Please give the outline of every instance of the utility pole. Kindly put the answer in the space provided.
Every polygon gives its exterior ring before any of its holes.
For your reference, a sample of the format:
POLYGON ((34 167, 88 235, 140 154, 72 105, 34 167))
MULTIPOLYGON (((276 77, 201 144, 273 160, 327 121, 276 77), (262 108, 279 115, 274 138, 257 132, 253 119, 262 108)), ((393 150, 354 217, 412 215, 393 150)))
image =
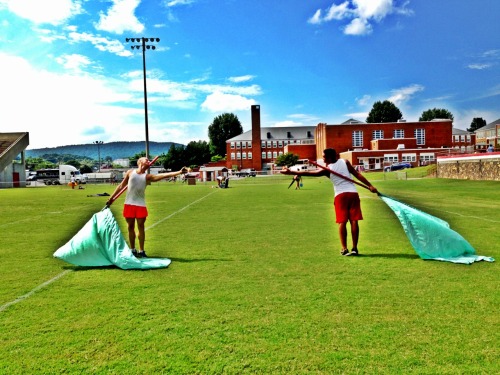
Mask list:
POLYGON ((144 96, 145 124, 146 148, 146 156, 149 160, 149 141, 148 118, 147 96, 146 73, 146 64, 145 51, 150 49, 155 50, 157 46, 146 43, 156 43, 160 42, 160 38, 149 38, 142 37, 138 38, 125 38, 126 42, 137 43, 141 43, 131 45, 131 50, 138 49, 136 50, 142 49, 143 65, 143 74, 144 96))
POLYGON ((94 141, 93 143, 97 145, 98 151, 98 172, 100 172, 101 166, 100 149, 100 147, 103 143, 103 141, 94 141))

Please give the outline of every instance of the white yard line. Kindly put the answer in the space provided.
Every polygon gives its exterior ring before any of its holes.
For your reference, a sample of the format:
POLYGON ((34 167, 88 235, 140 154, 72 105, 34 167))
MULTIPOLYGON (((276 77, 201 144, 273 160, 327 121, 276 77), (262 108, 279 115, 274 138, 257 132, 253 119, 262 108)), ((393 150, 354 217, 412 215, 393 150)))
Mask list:
MULTIPOLYGON (((38 291, 56 281, 74 270, 70 269, 62 272, 51 279, 37 286, 29 292, 19 297, 12 301, 6 303, 0 306, 0 312, 4 311, 9 307, 22 301, 28 298, 38 291)), ((217 191, 212 191, 212 192, 185 206, 173 213, 158 221, 152 225, 146 228, 146 230, 150 229, 163 222, 193 205, 203 200, 209 196, 215 193, 217 191)))

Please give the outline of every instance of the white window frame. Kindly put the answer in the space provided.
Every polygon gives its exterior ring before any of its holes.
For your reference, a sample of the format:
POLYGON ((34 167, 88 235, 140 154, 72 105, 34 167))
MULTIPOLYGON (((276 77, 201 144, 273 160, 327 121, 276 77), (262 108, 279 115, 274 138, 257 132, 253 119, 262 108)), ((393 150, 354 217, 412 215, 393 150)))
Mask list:
POLYGON ((359 130, 356 130, 352 132, 352 146, 355 147, 363 147, 363 131, 359 130))
POLYGON ((383 139, 384 139, 384 131, 382 130, 373 130, 372 133, 372 140, 383 139))
POLYGON ((414 136, 416 139, 416 144, 421 146, 426 144, 425 141, 425 129, 423 128, 418 128, 414 130, 414 136))
POLYGON ((405 133, 404 129, 394 129, 393 132, 393 138, 396 139, 400 139, 405 138, 405 133))

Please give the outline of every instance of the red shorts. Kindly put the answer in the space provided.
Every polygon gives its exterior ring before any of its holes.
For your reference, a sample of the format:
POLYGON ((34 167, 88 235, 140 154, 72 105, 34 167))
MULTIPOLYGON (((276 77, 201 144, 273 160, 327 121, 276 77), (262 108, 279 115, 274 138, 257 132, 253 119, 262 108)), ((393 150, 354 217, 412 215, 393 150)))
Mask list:
POLYGON ((125 204, 124 207, 123 212, 123 216, 126 218, 145 218, 148 216, 148 212, 146 207, 144 206, 140 206, 125 204))
POLYGON ((345 223, 349 221, 355 221, 362 220, 363 218, 361 210, 360 201, 358 193, 349 192, 339 194, 335 197, 334 202, 336 217, 336 223, 345 223))

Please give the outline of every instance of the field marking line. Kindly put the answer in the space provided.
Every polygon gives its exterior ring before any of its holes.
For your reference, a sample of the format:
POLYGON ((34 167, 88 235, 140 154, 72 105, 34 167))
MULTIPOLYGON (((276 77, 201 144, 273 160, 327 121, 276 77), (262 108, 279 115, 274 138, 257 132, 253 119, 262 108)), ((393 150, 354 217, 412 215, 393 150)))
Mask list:
MULTIPOLYGON (((5 303, 4 305, 0 306, 0 312, 4 311, 9 307, 22 301, 28 298, 41 289, 47 286, 61 278, 67 274, 74 271, 71 269, 62 272, 51 279, 37 286, 29 292, 21 296, 10 302, 5 303)), ((192 202, 173 213, 158 221, 152 225, 146 228, 146 230, 150 229, 159 224, 163 222, 193 205, 199 202, 213 194, 217 191, 213 191, 197 200, 192 202)))
POLYGON ((194 201, 175 212, 158 221, 145 229, 146 230, 150 229, 158 225, 174 216, 179 213, 183 211, 193 205, 203 200, 211 195, 216 193, 218 191, 217 190, 211 192, 195 201, 194 201))
POLYGON ((0 312, 1 312, 8 308, 8 307, 20 302, 28 298, 39 290, 47 286, 56 281, 70 272, 72 272, 72 270, 66 270, 51 279, 39 285, 33 289, 29 292, 21 296, 10 302, 5 303, 4 305, 0 306, 0 312))

